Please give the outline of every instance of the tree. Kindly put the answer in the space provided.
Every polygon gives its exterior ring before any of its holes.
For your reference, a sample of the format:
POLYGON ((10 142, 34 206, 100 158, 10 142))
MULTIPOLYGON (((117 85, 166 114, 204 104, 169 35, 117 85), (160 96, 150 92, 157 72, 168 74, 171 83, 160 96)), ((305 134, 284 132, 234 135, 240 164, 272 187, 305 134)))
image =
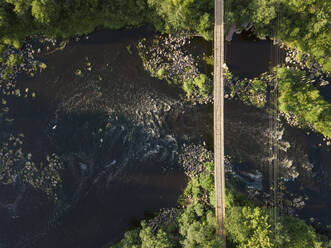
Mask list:
POLYGON ((59 13, 59 7, 55 0, 34 0, 31 4, 31 13, 34 18, 38 23, 43 24, 49 24, 56 21, 59 13))
POLYGON ((279 80, 279 108, 281 112, 288 113, 293 113, 300 122, 306 124, 311 125, 325 136, 331 137, 331 126, 330 122, 331 118, 331 104, 327 102, 320 96, 319 92, 307 79, 304 72, 302 71, 291 69, 279 68, 277 71, 277 76, 279 80))

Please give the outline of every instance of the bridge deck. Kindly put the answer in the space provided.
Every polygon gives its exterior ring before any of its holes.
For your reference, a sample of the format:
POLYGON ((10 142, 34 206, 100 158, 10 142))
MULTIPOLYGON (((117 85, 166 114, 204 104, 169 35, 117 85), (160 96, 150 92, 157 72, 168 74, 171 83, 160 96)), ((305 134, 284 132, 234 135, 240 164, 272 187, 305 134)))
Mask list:
POLYGON ((214 152, 215 174, 216 215, 218 226, 218 234, 224 236, 225 234, 224 224, 225 216, 225 204, 224 159, 224 84, 223 75, 224 53, 224 27, 223 23, 224 17, 224 4, 223 0, 215 0, 215 16, 214 39, 214 152))

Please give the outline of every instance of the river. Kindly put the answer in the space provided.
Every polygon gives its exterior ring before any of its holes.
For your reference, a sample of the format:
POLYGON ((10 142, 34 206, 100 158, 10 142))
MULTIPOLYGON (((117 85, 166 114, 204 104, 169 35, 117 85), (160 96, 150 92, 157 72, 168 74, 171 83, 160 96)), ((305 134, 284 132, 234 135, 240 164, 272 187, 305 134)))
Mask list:
MULTIPOLYGON (((33 77, 21 74, 16 83, 23 93, 27 89, 36 94, 36 98, 8 97, 15 132, 24 134, 23 151, 32 154, 34 161, 41 162, 50 154, 57 154, 63 162, 61 173, 62 185, 58 190, 58 201, 54 203, 29 185, 19 200, 14 215, 10 210, 0 206, 0 243, 5 247, 72 247, 91 248, 98 247, 121 238, 125 230, 136 225, 142 219, 163 208, 175 207, 178 198, 185 186, 187 179, 177 160, 184 144, 201 144, 205 141, 208 148, 212 149, 212 104, 191 106, 183 101, 184 95, 181 90, 164 82, 151 77, 144 69, 135 47, 141 38, 152 38, 154 34, 143 29, 118 31, 100 30, 77 41, 72 40, 64 49, 48 55, 44 49, 38 57, 47 64, 47 69, 33 77)), ((326 225, 331 223, 331 215, 327 212, 331 205, 330 188, 330 148, 323 143, 321 135, 290 127, 283 122, 284 132, 280 144, 284 149, 280 156, 282 160, 293 161, 291 169, 299 171, 299 176, 287 183, 286 198, 293 199, 299 196, 308 197, 303 208, 294 212, 307 220, 312 217, 326 225)), ((236 100, 230 100, 225 103, 225 135, 226 153, 232 157, 234 171, 244 180, 247 173, 262 172, 263 178, 262 185, 268 188, 266 162, 268 155, 268 115, 265 111, 247 106, 236 100)), ((256 41, 237 35, 227 46, 227 65, 239 77, 255 77, 269 69, 273 48, 270 41, 256 41)), ((19 197, 20 187, 0 186, 1 202, 9 203, 19 197)), ((192 42, 189 48, 192 52, 210 51, 210 45, 202 42, 192 42)), ((284 178, 291 174, 284 169, 284 178)))

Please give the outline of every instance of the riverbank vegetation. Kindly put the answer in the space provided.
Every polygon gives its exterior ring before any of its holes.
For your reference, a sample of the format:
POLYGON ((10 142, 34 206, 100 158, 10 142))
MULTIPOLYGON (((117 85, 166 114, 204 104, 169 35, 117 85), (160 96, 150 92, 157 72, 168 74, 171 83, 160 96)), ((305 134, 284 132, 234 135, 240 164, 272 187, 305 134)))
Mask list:
POLYGON ((300 123, 302 123, 307 126, 310 126, 317 131, 330 138, 331 136, 331 103, 329 103, 322 98, 318 89, 311 84, 303 71, 293 69, 279 68, 277 70, 277 77, 279 81, 279 110, 284 113, 290 113, 294 115, 300 123))
POLYGON ((248 79, 239 79, 233 76, 228 69, 225 74, 225 97, 228 99, 240 99, 243 103, 268 110, 270 107, 274 108, 271 103, 267 104, 267 95, 276 93, 271 92, 277 88, 278 92, 278 108, 281 114, 290 125, 303 128, 308 128, 320 133, 326 137, 331 138, 331 104, 322 97, 321 92, 324 86, 328 84, 328 75, 318 70, 304 66, 300 68, 296 62, 294 64, 288 63, 274 68, 269 72, 261 74, 258 78, 248 79))
MULTIPOLYGON (((141 226, 125 233, 124 237, 118 244, 107 246, 107 248, 146 248, 159 247, 168 248, 183 247, 187 248, 191 247, 220 248, 223 242, 216 234, 216 221, 214 213, 215 195, 214 189, 213 162, 206 162, 204 172, 191 177, 189 182, 182 196, 179 201, 179 212, 176 218, 169 222, 159 223, 157 227, 152 224, 154 220, 142 221, 141 226)), ((266 208, 248 200, 241 194, 228 186, 226 194, 226 219, 227 247, 236 248, 270 248, 274 247, 285 248, 319 248, 328 247, 328 242, 326 238, 317 234, 312 227, 308 225, 303 221, 294 217, 284 216, 278 217, 276 221, 273 215, 273 210, 266 208)))
POLYGON ((331 10, 331 3, 327 0, 312 0, 308 1, 286 0, 274 0, 270 1, 262 0, 253 0, 249 1, 241 0, 231 0, 228 4, 226 19, 227 25, 238 24, 252 24, 255 34, 260 38, 270 37, 279 39, 287 44, 289 47, 298 49, 311 55, 322 65, 325 71, 331 71, 331 59, 329 54, 331 43, 331 31, 329 22, 331 10))
POLYGON ((94 0, 82 1, 78 0, 69 2, 49 0, 0 0, 0 42, 19 47, 26 37, 36 35, 55 36, 64 38, 68 38, 74 35, 79 35, 91 33, 95 28, 100 27, 115 29, 131 26, 135 27, 147 23, 151 23, 158 31, 165 32, 171 32, 175 30, 191 30, 201 35, 207 39, 212 39, 212 24, 213 2, 205 0, 197 1, 178 1, 130 0, 124 2, 120 0, 110 1, 102 1, 94 0))
MULTIPOLYGON (((120 0, 108 1, 89 0, 85 1, 76 0, 72 1, 38 0, 0 0, 0 39, 1 43, 9 44, 16 47, 20 47, 25 38, 38 35, 67 38, 77 35, 88 34, 98 27, 117 29, 130 26, 135 27, 143 24, 150 23, 159 31, 169 33, 176 31, 190 31, 208 40, 213 40, 213 1, 201 0, 197 1, 187 0, 179 1, 165 0, 161 1, 149 0, 130 0, 124 2, 120 0)), ((275 37, 291 46, 310 54, 315 57, 325 70, 331 71, 331 59, 329 55, 331 40, 329 20, 331 11, 331 6, 328 0, 312 0, 308 1, 286 0, 274 0, 270 1, 262 0, 228 0, 226 4, 226 21, 227 29, 234 24, 240 29, 243 24, 253 24, 255 34, 260 38, 275 37)))
POLYGON ((2 78, 5 80, 9 80, 14 73, 14 70, 18 67, 23 63, 23 58, 21 55, 15 54, 11 54, 8 56, 1 57, 0 64, 0 65, 2 69, 2 78))

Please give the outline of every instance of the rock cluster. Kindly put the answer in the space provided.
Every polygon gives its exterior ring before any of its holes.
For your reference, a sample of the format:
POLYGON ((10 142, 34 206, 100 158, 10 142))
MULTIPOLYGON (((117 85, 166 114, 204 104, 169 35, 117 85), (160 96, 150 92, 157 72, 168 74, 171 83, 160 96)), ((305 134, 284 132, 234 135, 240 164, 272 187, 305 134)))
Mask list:
POLYGON ((195 176, 199 174, 205 170, 204 162, 205 163, 210 161, 213 159, 213 155, 211 151, 207 150, 205 146, 201 145, 197 145, 191 144, 188 145, 184 144, 181 149, 179 157, 179 162, 182 166, 184 169, 185 174, 191 177, 195 176))
POLYGON ((164 226, 166 227, 174 221, 179 215, 181 211, 180 210, 180 209, 175 208, 172 208, 168 209, 161 209, 156 217, 153 218, 148 221, 148 225, 152 227, 152 231, 155 232, 162 226, 164 226))
POLYGON ((328 79, 330 73, 322 71, 322 66, 317 62, 309 55, 297 50, 289 48, 284 45, 280 45, 285 51, 285 66, 306 71, 307 74, 311 81, 311 83, 319 82, 319 84, 326 85, 328 84, 327 77, 328 79))
POLYGON ((61 180, 59 172, 63 166, 61 159, 55 154, 46 157, 45 160, 38 165, 32 159, 32 155, 23 151, 23 135, 17 137, 10 135, 7 142, 2 142, 0 150, 0 156, 2 159, 0 165, 2 169, 0 173, 0 184, 3 185, 10 184, 19 185, 21 184, 30 186, 43 192, 53 200, 57 200, 56 190, 61 184, 61 180))
POLYGON ((33 45, 26 43, 22 49, 17 49, 13 47, 6 47, 6 48, 1 55, 3 61, 0 65, 0 76, 1 80, 7 79, 7 81, 14 81, 19 73, 25 71, 29 71, 32 65, 36 63, 36 59, 34 58, 32 46, 33 45), (11 55, 16 55, 21 57, 23 61, 20 65, 16 65, 12 68, 12 72, 6 76, 5 77, 7 67, 9 66, 5 63, 10 56, 11 55))
POLYGON ((14 82, 17 77, 18 73, 25 72, 28 76, 34 77, 38 70, 41 71, 46 68, 46 64, 41 61, 37 56, 39 54, 43 52, 47 54, 51 53, 55 51, 63 48, 67 43, 59 39, 40 36, 32 36, 29 40, 25 41, 22 47, 18 49, 11 46, 6 46, 1 56, 3 61, 0 64, 0 81, 5 78, 5 81, 10 81, 14 82), (5 75, 8 68, 6 62, 10 55, 16 55, 20 57, 22 61, 19 65, 15 65, 12 69, 11 74, 5 75), (49 50, 53 49, 53 51, 49 50))
POLYGON ((246 78, 242 79, 238 79, 237 77, 233 77, 230 71, 226 67, 225 80, 225 98, 229 100, 232 99, 239 99, 243 102, 248 105, 252 105, 261 108, 263 108, 267 102, 267 84, 270 79, 270 75, 268 73, 264 73, 259 77, 258 81, 255 81, 258 79, 250 79, 246 78), (262 82, 261 85, 258 85, 254 82, 262 82))
MULTIPOLYGON (((190 43, 190 39, 191 35, 188 33, 174 33, 176 34, 162 35, 158 36, 151 40, 143 39, 138 43, 137 47, 139 54, 142 59, 144 68, 151 73, 152 76, 168 81, 168 83, 180 86, 183 86, 185 81, 193 80, 199 76, 200 72, 198 68, 198 64, 188 50, 187 47, 190 43)), ((201 96, 197 87, 196 86, 192 93, 188 96, 188 100, 195 105, 196 103, 204 104, 212 102, 212 95, 206 96, 201 96)))
POLYGON ((144 67, 151 72, 153 76, 156 76, 163 79, 170 80, 176 79, 185 80, 191 79, 197 77, 199 73, 196 63, 192 55, 188 53, 185 49, 185 45, 189 43, 190 34, 184 33, 176 33, 178 34, 161 35, 152 40, 143 39, 138 43, 137 47, 141 57, 143 58, 144 67), (165 72, 161 73, 162 69, 165 72))

